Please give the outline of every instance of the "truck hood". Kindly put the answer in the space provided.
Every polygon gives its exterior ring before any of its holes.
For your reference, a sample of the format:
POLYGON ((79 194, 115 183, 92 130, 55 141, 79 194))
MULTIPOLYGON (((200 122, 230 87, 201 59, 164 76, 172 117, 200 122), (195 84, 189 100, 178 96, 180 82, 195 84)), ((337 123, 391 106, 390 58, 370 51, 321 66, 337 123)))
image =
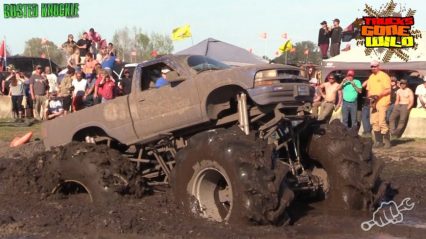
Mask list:
MULTIPOLYGON (((259 65, 252 65, 248 66, 234 67, 222 70, 204 71, 196 75, 195 78, 199 79, 206 82, 206 84, 210 84, 207 82, 214 82, 218 80, 226 81, 230 84, 237 84, 242 86, 246 89, 253 88, 254 84, 254 79, 257 72, 264 70, 270 70, 274 69, 279 70, 289 70, 298 71, 300 70, 296 67, 278 64, 261 64, 259 65)), ((295 76, 294 78, 298 78, 305 79, 299 76, 295 76)))

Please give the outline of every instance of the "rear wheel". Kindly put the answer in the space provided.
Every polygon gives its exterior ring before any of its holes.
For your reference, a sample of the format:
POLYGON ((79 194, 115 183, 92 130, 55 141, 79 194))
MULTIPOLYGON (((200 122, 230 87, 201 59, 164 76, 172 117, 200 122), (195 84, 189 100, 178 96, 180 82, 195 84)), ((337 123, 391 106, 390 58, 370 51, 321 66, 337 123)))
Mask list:
POLYGON ((176 157, 176 165, 172 174, 172 186, 177 202, 187 211, 194 215, 220 222, 240 223, 250 221, 263 224, 268 223, 278 223, 286 219, 285 210, 293 198, 293 193, 285 183, 285 176, 289 169, 278 162, 278 166, 274 166, 272 156, 272 149, 264 141, 258 140, 254 137, 254 133, 249 136, 244 135, 238 127, 228 129, 219 129, 201 133, 191 138, 188 147, 179 151, 176 157))
MULTIPOLYGON (((308 150, 309 157, 317 162, 324 168, 326 177, 329 184, 329 190, 324 195, 329 201, 333 203, 333 207, 338 206, 348 209, 372 209, 383 199, 388 188, 388 184, 381 181, 379 176, 384 164, 382 160, 375 158, 372 152, 372 142, 359 137, 355 131, 348 130, 340 121, 334 120, 328 125, 323 126, 311 138, 308 150)), ((324 175, 324 173, 316 172, 320 175, 324 175)))
POLYGON ((67 192, 69 187, 85 191, 89 194, 91 203, 99 204, 108 203, 119 199, 119 194, 125 194, 131 191, 131 185, 135 185, 135 171, 133 163, 129 162, 121 157, 119 153, 104 146, 81 143, 72 143, 63 147, 59 147, 53 150, 51 154, 52 160, 49 160, 46 169, 48 173, 53 179, 48 181, 53 181, 52 189, 52 193, 59 193, 65 191, 67 192))

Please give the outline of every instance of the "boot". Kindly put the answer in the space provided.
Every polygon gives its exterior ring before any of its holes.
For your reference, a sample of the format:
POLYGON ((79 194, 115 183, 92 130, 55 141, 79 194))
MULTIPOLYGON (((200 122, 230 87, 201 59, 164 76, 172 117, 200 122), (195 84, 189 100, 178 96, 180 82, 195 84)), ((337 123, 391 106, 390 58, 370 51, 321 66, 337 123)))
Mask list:
POLYGON ((374 131, 375 142, 373 146, 375 148, 380 148, 384 146, 383 143, 383 136, 380 131, 374 131))
POLYGON ((382 135, 384 140, 384 148, 387 149, 391 148, 391 145, 390 134, 388 131, 387 133, 382 135))

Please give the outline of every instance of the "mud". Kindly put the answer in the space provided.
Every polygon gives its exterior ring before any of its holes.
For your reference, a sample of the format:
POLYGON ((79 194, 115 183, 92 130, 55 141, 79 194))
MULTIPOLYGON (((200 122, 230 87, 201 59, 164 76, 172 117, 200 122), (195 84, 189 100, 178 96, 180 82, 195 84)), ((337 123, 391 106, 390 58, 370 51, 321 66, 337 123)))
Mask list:
MULTIPOLYGON (((404 211, 404 221, 396 225, 389 225, 381 228, 375 227, 366 233, 360 229, 361 222, 372 219, 372 213, 356 211, 350 212, 324 207, 324 203, 304 204, 295 202, 290 209, 294 219, 292 225, 282 226, 235 226, 210 222, 197 218, 189 217, 175 203, 169 187, 153 188, 154 193, 144 193, 135 198, 135 193, 127 193, 112 204, 99 205, 91 203, 87 194, 83 193, 68 195, 57 194, 49 195, 51 189, 40 184, 50 172, 45 172, 46 160, 60 160, 60 153, 75 152, 77 145, 70 151, 59 150, 55 153, 43 153, 42 144, 35 142, 10 151, 6 143, 0 143, 0 234, 0 238, 172 238, 423 238, 426 231, 426 208, 425 204, 426 180, 426 162, 424 142, 409 141, 398 144, 391 150, 380 150, 375 153, 386 162, 381 177, 398 186, 398 193, 394 198, 398 204, 404 197, 410 197, 417 203, 412 211, 404 211), (398 152, 400 157, 396 158, 394 152, 398 152)), ((93 149, 91 156, 95 162, 110 152, 105 150, 93 149)), ((116 155, 118 161, 120 156, 116 155)))

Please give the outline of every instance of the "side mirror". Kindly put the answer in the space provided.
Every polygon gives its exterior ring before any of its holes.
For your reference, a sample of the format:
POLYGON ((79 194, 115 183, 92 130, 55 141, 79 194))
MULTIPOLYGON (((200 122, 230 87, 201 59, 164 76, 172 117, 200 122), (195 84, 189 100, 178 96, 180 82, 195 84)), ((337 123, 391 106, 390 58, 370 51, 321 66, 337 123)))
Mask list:
POLYGON ((171 71, 166 74, 167 80, 168 82, 172 83, 176 83, 181 82, 185 80, 185 78, 180 76, 176 71, 171 71))

